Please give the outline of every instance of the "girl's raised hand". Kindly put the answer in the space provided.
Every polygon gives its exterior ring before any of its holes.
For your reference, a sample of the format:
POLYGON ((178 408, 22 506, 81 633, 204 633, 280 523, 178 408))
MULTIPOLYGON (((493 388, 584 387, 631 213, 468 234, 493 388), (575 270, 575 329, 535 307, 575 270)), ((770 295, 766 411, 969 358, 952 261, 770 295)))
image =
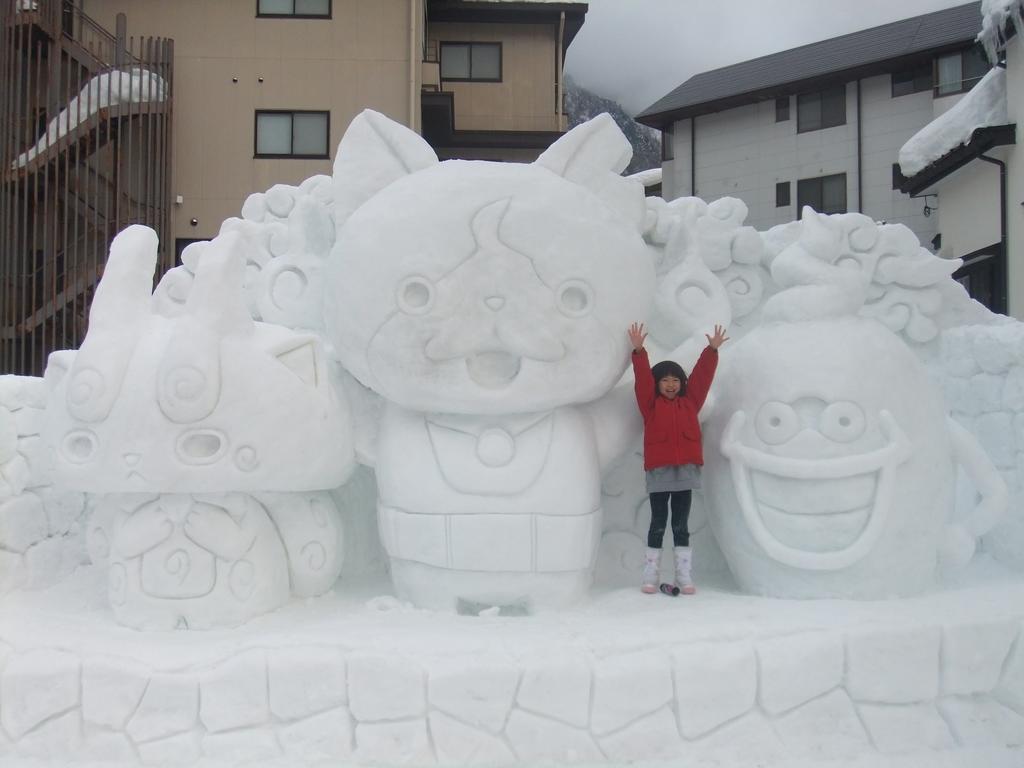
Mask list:
POLYGON ((633 347, 634 351, 640 351, 644 346, 644 342, 647 336, 645 329, 643 324, 634 322, 630 326, 627 331, 631 343, 633 347))
POLYGON ((706 335, 709 346, 713 349, 718 350, 721 345, 730 338, 725 335, 725 328, 716 324, 714 328, 714 335, 706 335))

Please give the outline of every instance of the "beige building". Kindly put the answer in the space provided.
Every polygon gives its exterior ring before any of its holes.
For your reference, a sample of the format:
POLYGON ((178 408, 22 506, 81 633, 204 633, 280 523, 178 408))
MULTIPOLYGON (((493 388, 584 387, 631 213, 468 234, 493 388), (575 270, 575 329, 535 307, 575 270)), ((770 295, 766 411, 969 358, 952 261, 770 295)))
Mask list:
POLYGON ((442 157, 488 157, 498 159, 530 159, 566 130, 560 96, 562 55, 586 14, 586 4, 456 0, 80 0, 85 13, 112 29, 120 12, 127 16, 129 35, 158 35, 175 40, 174 87, 173 235, 178 241, 213 237, 223 219, 237 214, 247 194, 280 183, 296 184, 313 174, 330 172, 330 159, 350 120, 365 108, 375 109, 427 136, 442 157), (438 104, 450 110, 442 117, 438 104))
POLYGON ((533 159, 567 128, 562 108, 562 69, 565 52, 584 20, 588 5, 574 0, 180 0, 37 0, 25 6, 0 3, 0 19, 13 51, 3 66, 4 103, 31 102, 16 118, 0 124, 0 148, 7 163, 15 161, 69 102, 116 69, 160 77, 158 96, 127 89, 117 110, 100 97, 75 131, 85 137, 70 151, 71 136, 51 143, 0 190, 0 209, 15 212, 5 218, 0 213, 0 230, 21 232, 17 238, 0 237, 0 314, 6 334, 0 339, 0 371, 39 372, 47 350, 78 345, 83 331, 84 313, 111 236, 130 222, 154 225, 162 239, 161 269, 169 268, 187 243, 215 236, 223 219, 238 215, 247 195, 279 183, 296 184, 313 175, 330 172, 333 153, 350 120, 362 110, 370 107, 422 133, 442 158, 533 159), (31 233, 61 229, 97 207, 111 212, 96 230, 78 283, 65 279, 66 266, 82 259, 73 238, 37 238, 31 233), (133 215, 108 201, 122 192, 121 174, 102 169, 130 162, 147 180, 133 215), (69 192, 60 165, 112 179, 109 189, 81 181, 69 192), (105 53, 86 65, 75 57, 104 35, 105 53), (142 112, 160 114, 161 142, 152 141, 142 112), (26 238, 37 244, 33 265, 24 265, 20 245, 26 238), (24 91, 16 86, 25 72, 42 72, 24 91), (144 132, 129 154, 119 137, 144 132), (154 49, 163 54, 150 62, 144 54, 154 49), (56 319, 71 311, 74 321, 56 319), (35 193, 42 178, 46 193, 35 193), (56 288, 74 282, 70 292, 56 288))

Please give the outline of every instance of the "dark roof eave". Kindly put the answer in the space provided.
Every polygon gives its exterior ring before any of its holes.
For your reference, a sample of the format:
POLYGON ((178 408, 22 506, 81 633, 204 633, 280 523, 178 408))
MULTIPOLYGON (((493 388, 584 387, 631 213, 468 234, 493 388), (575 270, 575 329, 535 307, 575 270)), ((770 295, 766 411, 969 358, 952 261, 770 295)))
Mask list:
POLYGON ((645 124, 659 128, 669 122, 764 100, 773 95, 790 95, 803 89, 810 90, 829 81, 850 80, 910 66, 946 52, 962 49, 973 44, 981 27, 980 0, 973 0, 965 4, 895 21, 698 73, 640 112, 636 119, 645 124))
POLYGON ((993 147, 1015 144, 1016 123, 975 129, 968 143, 957 147, 944 155, 916 174, 910 177, 900 176, 899 190, 904 194, 916 195, 955 172, 993 147))
POLYGON ((876 61, 862 66, 838 70, 820 75, 782 83, 718 99, 660 112, 643 111, 634 118, 637 122, 659 129, 672 122, 721 111, 770 99, 811 91, 860 79, 884 74, 929 58, 963 48, 963 43, 956 43, 903 56, 876 61))
POLYGON ((582 27, 589 6, 585 3, 478 2, 467 0, 428 0, 428 24, 432 22, 532 23, 548 23, 557 22, 561 13, 565 12, 565 47, 568 48, 582 27))

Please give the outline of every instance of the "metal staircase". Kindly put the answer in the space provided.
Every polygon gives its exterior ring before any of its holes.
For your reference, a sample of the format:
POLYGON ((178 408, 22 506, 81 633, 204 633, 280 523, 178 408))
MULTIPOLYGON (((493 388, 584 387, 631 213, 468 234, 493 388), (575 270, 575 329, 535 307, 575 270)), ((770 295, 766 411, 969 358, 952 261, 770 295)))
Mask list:
POLYGON ((161 240, 160 273, 174 265, 170 231, 170 168, 172 127, 173 41, 162 38, 128 38, 126 16, 117 16, 117 28, 112 34, 83 12, 73 0, 0 0, 0 163, 0 373, 41 375, 49 351, 77 347, 84 336, 89 303, 115 233, 136 222, 155 228, 161 240))

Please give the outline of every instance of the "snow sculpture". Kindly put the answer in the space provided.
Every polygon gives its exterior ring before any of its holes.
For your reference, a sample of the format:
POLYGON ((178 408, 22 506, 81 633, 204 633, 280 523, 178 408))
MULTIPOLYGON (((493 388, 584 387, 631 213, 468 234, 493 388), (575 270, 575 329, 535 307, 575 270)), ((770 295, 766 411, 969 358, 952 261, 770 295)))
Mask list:
POLYGON ((713 507, 712 524, 732 571, 744 590, 773 596, 870 598, 921 592, 931 584, 940 555, 959 565, 970 559, 976 539, 990 529, 1006 509, 1007 492, 1004 481, 968 432, 947 417, 944 403, 917 358, 901 340, 879 322, 855 315, 864 299, 865 279, 857 261, 844 256, 842 224, 805 209, 799 240, 781 252, 772 265, 772 279, 784 289, 765 304, 762 323, 724 355, 716 386, 718 397, 705 429, 706 491, 713 507), (983 495, 981 503, 963 520, 953 522, 955 465, 962 465, 983 495))
POLYGON ((0 377, 0 595, 14 588, 40 588, 56 583, 84 560, 83 531, 84 495, 53 487, 48 476, 45 448, 40 437, 46 399, 44 381, 39 378, 8 375, 0 377))
MULTIPOLYGON (((241 218, 229 218, 223 222, 216 240, 237 233, 230 241, 237 258, 245 264, 246 299, 251 316, 255 319, 291 328, 322 332, 322 279, 320 274, 334 241, 334 224, 332 220, 333 182, 329 176, 319 175, 307 179, 298 186, 277 184, 265 192, 251 194, 243 205, 241 218)), ((198 242, 188 246, 182 254, 182 265, 166 273, 155 293, 161 313, 173 315, 182 313, 199 263, 210 242, 198 242)))
POLYGON ((379 525, 397 592, 418 605, 452 609, 464 604, 535 606, 566 603, 580 597, 589 585, 601 528, 600 470, 639 429, 630 390, 617 391, 601 402, 624 372, 628 350, 624 327, 648 311, 655 273, 641 234, 646 212, 641 186, 618 176, 631 155, 628 143, 607 115, 575 128, 531 164, 450 161, 441 163, 420 136, 369 110, 356 118, 340 144, 335 165, 337 241, 327 273, 326 327, 345 368, 386 400, 376 453, 379 525))
POLYGON ((237 235, 229 234, 205 249, 182 314, 170 318, 154 311, 150 288, 157 248, 155 232, 135 225, 117 235, 91 309, 89 332, 79 351, 53 353, 45 375, 49 389, 47 439, 53 448, 56 478, 65 487, 105 495, 89 527, 90 550, 96 560, 109 564, 110 600, 119 622, 141 628, 206 627, 237 624, 282 604, 290 593, 305 596, 322 593, 334 583, 341 566, 342 519, 327 493, 309 493, 341 485, 354 465, 348 410, 330 388, 323 351, 316 337, 252 321, 242 295, 242 264, 235 256, 237 235))
MULTIPOLYGON (((992 314, 971 300, 962 286, 948 277, 961 265, 957 260, 939 258, 923 247, 912 230, 901 224, 879 224, 859 212, 827 216, 830 233, 826 247, 834 250, 836 264, 859 274, 863 300, 857 300, 857 314, 878 320, 918 351, 937 339, 942 328, 965 324, 992 322, 992 314)), ((765 261, 774 272, 774 260, 806 233, 800 221, 774 227, 762 235, 766 246, 765 261)), ((766 303, 779 289, 773 282, 764 297, 766 303)))

